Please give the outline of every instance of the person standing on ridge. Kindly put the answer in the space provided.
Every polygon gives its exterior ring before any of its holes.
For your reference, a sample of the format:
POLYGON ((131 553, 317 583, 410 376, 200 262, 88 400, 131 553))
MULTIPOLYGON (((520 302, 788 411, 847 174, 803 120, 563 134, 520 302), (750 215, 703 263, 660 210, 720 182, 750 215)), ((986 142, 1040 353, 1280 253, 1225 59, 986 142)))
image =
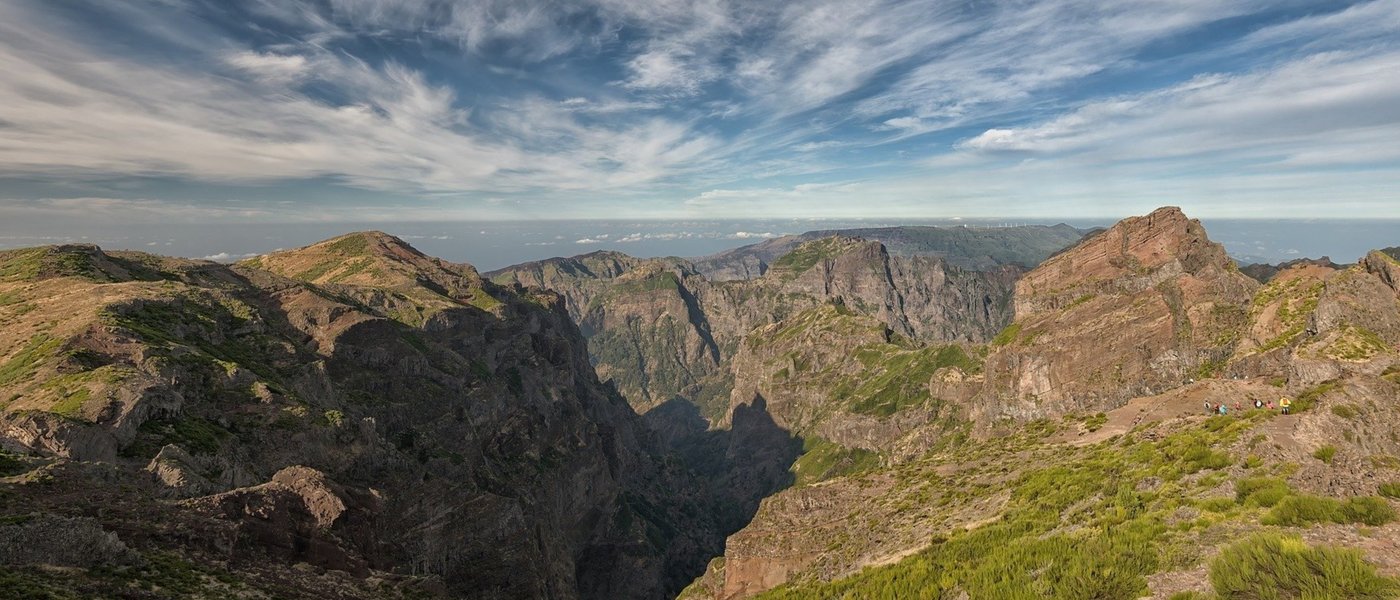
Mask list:
POLYGON ((1279 404, 1282 414, 1290 414, 1291 400, 1286 396, 1280 398, 1279 404))

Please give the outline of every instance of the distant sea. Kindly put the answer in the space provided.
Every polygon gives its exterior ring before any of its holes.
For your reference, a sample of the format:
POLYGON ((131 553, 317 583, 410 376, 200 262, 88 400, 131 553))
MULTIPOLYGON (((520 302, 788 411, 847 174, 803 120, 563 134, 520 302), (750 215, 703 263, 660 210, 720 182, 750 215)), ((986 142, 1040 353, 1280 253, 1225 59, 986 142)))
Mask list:
MULTIPOLYGON (((701 256, 787 234, 816 230, 914 225, 989 227, 1036 224, 1053 225, 1058 221, 1013 221, 992 219, 882 220, 777 219, 773 220, 711 220, 655 221, 617 220, 402 223, 344 223, 92 226, 49 231, 28 224, 22 231, 11 230, 0 222, 0 249, 69 242, 94 243, 106 249, 141 250, 160 254, 225 261, 231 261, 280 249, 294 248, 351 231, 377 229, 399 236, 427 254, 458 262, 468 262, 485 271, 527 261, 608 249, 643 257, 670 256, 701 256)), ((1223 244, 1239 263, 1275 263, 1298 258, 1327 256, 1339 263, 1353 262, 1370 249, 1400 245, 1400 220, 1203 220, 1211 238, 1223 244)), ((1080 228, 1112 225, 1112 221, 1065 221, 1080 228)))

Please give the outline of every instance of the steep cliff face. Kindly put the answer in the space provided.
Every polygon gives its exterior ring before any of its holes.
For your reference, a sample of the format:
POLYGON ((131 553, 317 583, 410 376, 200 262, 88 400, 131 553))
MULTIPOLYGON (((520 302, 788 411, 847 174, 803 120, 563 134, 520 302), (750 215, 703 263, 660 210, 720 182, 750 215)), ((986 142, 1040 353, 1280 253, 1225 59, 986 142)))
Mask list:
MULTIPOLYGON (((660 459, 656 445, 628 404, 598 381, 562 298, 550 292, 505 289, 482 279, 473 268, 426 257, 391 236, 369 231, 231 266, 80 247, 38 248, 0 253, 0 443, 9 451, 45 457, 26 475, 56 482, 53 489, 22 485, 0 497, 3 514, 93 515, 98 501, 109 508, 100 527, 121 533, 141 553, 171 551, 199 565, 227 564, 218 570, 254 589, 275 582, 281 595, 320 597, 331 579, 346 597, 377 597, 409 592, 481 598, 657 598, 672 594, 698 572, 719 543, 702 496, 660 459), (294 565, 302 562, 352 576, 304 572, 294 565), (65 492, 90 488, 90 499, 65 492)), ((98 574, 90 586, 122 585, 98 574)))
POLYGON ((764 268, 765 276, 739 281, 712 282, 687 263, 676 259, 641 261, 607 253, 525 264, 491 274, 501 284, 544 284, 570 299, 571 312, 589 339, 590 353, 601 379, 610 380, 638 411, 645 412, 678 396, 697 405, 708 420, 717 422, 727 410, 733 377, 730 365, 743 340, 755 328, 779 322, 811 308, 839 301, 853 312, 876 319, 897 334, 918 341, 986 341, 1011 319, 1011 289, 1022 270, 1008 265, 985 271, 966 271, 937 258, 891 256, 880 243, 834 235, 798 244, 764 268))
POLYGON ((1187 218, 1180 210, 1169 206, 1144 217, 1129 218, 1046 261, 1016 283, 1014 323, 994 340, 995 349, 987 359, 987 404, 980 409, 989 413, 1025 418, 1116 407, 1135 396, 1155 393, 1215 373, 1231 354, 1248 317, 1243 311, 1259 284, 1238 272, 1220 245, 1209 240, 1199 222, 1187 218))
MULTIPOLYGON (((1304 260, 1279 271, 1263 286, 1242 276, 1196 222, 1170 208, 1120 223, 1047 261, 1016 284, 1016 320, 986 345, 906 344, 888 323, 838 302, 802 311, 748 335, 734 359, 736 409, 760 402, 781 426, 802 437, 805 451, 793 465, 794 485, 765 499, 748 525, 728 538, 725 552, 685 591, 684 598, 911 597, 936 591, 939 597, 1008 597, 1030 588, 1052 597, 1157 598, 1210 590, 1208 570, 1219 550, 1245 530, 1304 535, 1308 543, 1354 547, 1385 575, 1400 576, 1394 524, 1375 530, 1376 539, 1358 539, 1342 512, 1293 523, 1281 515, 1306 502, 1334 509, 1363 504, 1390 515, 1398 503, 1375 496, 1400 481, 1396 425, 1400 387, 1400 261, 1385 251, 1373 252, 1350 268, 1304 260), (1287 506, 1276 510, 1249 495, 1249 485, 1272 485, 1287 506), (1254 401, 1275 402, 1290 397, 1294 414, 1251 409, 1254 401), (1230 406, 1229 417, 1202 415, 1205 404, 1230 406)), ((853 286, 813 275, 813 285, 853 286)))
POLYGON ((845 449, 904 455, 910 448, 923 449, 941 432, 952 430, 960 409, 931 393, 930 382, 936 378, 971 379, 981 374, 980 357, 959 345, 923 345, 895 333, 878 320, 855 313, 840 303, 810 309, 783 321, 756 330, 747 337, 733 362, 735 385, 730 404, 736 408, 761 397, 779 425, 807 440, 829 442, 845 449))
POLYGON ((893 256, 939 258, 963 270, 986 271, 1009 265, 1027 269, 1032 268, 1054 253, 1078 241, 1084 232, 1064 224, 1052 226, 978 227, 957 226, 953 227, 909 226, 812 231, 797 235, 786 236, 692 260, 695 269, 713 281, 749 280, 763 276, 774 262, 803 243, 833 236, 853 237, 882 243, 893 256))

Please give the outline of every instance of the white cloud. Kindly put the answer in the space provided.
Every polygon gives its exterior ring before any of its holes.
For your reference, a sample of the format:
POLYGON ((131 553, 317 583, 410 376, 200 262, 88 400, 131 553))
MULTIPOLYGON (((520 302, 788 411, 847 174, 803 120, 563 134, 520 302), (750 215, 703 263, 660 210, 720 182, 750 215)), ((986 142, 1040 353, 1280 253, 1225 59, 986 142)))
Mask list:
POLYGON ((246 51, 232 54, 227 60, 229 64, 258 78, 274 84, 284 85, 301 79, 308 74, 308 60, 302 55, 284 55, 246 51))
MULTIPOLYGON (((491 108, 477 122, 451 88, 429 81, 420 73, 392 62, 379 67, 308 44, 274 54, 238 48, 212 58, 229 67, 228 73, 206 73, 179 63, 136 62, 105 55, 79 40, 25 26, 34 17, 24 5, 0 7, 0 120, 8 125, 0 142, 0 172, 83 176, 115 173, 175 176, 209 181, 254 182, 321 177, 335 177, 357 187, 396 191, 510 191, 552 189, 604 189, 655 182, 691 165, 715 142, 684 124, 657 117, 638 122, 579 122, 568 106, 527 100, 523 109, 491 108), (295 84, 311 82, 345 100, 336 105, 299 91, 295 84)), ((399 17, 352 3, 344 6, 365 19, 399 17)), ((211 47, 224 48, 237 43, 231 40, 209 40, 211 47)))
POLYGON ((202 257, 200 258, 203 260, 218 262, 234 262, 251 257, 258 256, 258 253, 233 254, 226 252, 220 252, 215 254, 202 257))
POLYGON ((1022 152, 1046 155, 1078 154, 1105 160, 1182 159, 1229 152, 1234 160, 1316 165, 1341 158, 1343 162, 1386 162, 1400 157, 1395 140, 1400 138, 1400 79, 1393 77, 1394 66, 1400 63, 1400 50, 1372 53, 1325 53, 1298 59, 1271 68, 1238 75, 1203 75, 1181 85, 1141 94, 1096 101, 1050 120, 1025 127, 990 129, 959 144, 962 149, 978 152, 1022 152))

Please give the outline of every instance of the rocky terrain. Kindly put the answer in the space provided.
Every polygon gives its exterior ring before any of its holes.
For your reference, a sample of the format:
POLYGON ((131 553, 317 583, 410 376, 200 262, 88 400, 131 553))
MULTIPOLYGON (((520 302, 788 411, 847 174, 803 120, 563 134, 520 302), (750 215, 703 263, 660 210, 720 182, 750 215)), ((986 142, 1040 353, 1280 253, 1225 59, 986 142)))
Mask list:
MULTIPOLYGON (((724 418, 733 384, 731 363, 740 351, 740 342, 757 327, 774 324, 808 309, 839 302, 855 313, 876 319, 895 334, 920 341, 986 341, 1012 319, 1011 292, 1023 268, 1006 263, 979 271, 953 266, 953 259, 925 255, 893 256, 882 243, 849 236, 804 234, 807 241, 785 238, 737 250, 734 258, 711 257, 694 262, 681 259, 642 260, 610 251, 517 265, 488 274, 497 284, 547 288, 560 293, 589 342, 590 354, 601 379, 612 382, 640 413, 677 398, 696 405, 703 416, 712 423, 724 418), (715 280, 708 276, 721 263, 739 263, 777 247, 787 250, 782 256, 765 260, 759 274, 749 278, 715 280)), ((1008 231, 990 230, 994 240, 1015 239, 1008 231)))
MULTIPOLYGON (((1241 274, 1197 222, 1168 207, 1090 236, 1031 271, 1016 283, 1014 321, 987 344, 909 344, 839 307, 824 308, 754 331, 736 363, 736 379, 753 383, 778 421, 804 437, 804 452, 794 463, 795 485, 764 500, 751 523, 728 539, 725 553, 684 593, 683 598, 1016 597, 1037 589, 1041 598, 1231 597, 1225 571, 1268 544, 1293 544, 1300 556, 1348 557, 1356 574, 1328 576, 1339 588, 1308 588, 1319 597, 1391 597, 1399 587, 1384 577, 1400 575, 1400 534, 1393 497, 1400 496, 1400 432, 1393 426, 1400 413, 1400 306, 1394 253, 1373 252, 1353 267, 1336 268, 1310 262, 1292 265, 1262 285, 1241 274), (830 416, 882 405, 864 428, 856 418, 830 416), (1230 415, 1204 415, 1206 405, 1226 405, 1230 415), (1279 398, 1290 398, 1293 414, 1280 415, 1279 398), (887 396, 852 392, 902 388, 887 396)), ((1268 570, 1239 584, 1245 590, 1282 589, 1268 570)), ((750 389, 739 382, 733 400, 740 407, 750 389)))
POLYGON ((230 266, 72 245, 0 253, 0 443, 5 448, 0 494, 0 575, 7 589, 45 597, 292 597, 655 598, 675 594, 718 549, 720 538, 704 496, 669 462, 623 398, 598 381, 561 297, 543 290, 515 291, 486 282, 471 267, 428 258, 394 237, 368 231, 230 266), (75 544, 94 546, 96 553, 75 552, 75 544))
POLYGON ((714 281, 752 279, 763 275, 774 261, 790 252, 802 243, 834 236, 854 237, 883 244, 892 255, 904 257, 925 256, 944 259, 947 263, 965 270, 993 270, 1006 264, 1028 269, 1034 267, 1050 255, 1079 240, 1086 232, 1064 224, 1052 226, 980 227, 956 227, 910 226, 812 231, 797 235, 784 236, 689 261, 696 270, 714 281))
POLYGON ((845 234, 766 242, 720 258, 647 260, 606 252, 521 265, 489 274, 424 256, 391 236, 364 232, 227 266, 71 245, 0 253, 0 477, 0 583, 36 596, 237 597, 705 598, 1394 598, 1400 590, 1400 249, 1375 250, 1352 265, 1306 260, 1245 274, 1197 222, 1170 206, 1090 233, 1067 248, 1019 265, 1006 254, 928 255, 936 238, 876 229, 881 241, 845 234))

